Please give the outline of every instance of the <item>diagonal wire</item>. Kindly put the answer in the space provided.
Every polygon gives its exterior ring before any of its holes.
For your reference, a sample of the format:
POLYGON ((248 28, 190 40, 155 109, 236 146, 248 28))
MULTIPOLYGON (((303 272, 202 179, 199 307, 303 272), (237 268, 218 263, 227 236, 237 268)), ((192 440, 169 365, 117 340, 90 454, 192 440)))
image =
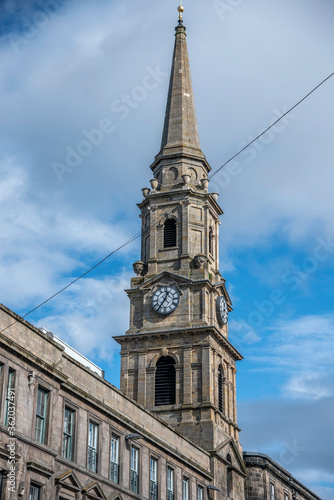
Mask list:
POLYGON ((273 127, 287 115, 298 106, 305 100, 329 79, 334 76, 334 72, 333 72, 314 88, 306 95, 292 107, 272 124, 268 127, 255 138, 228 160, 220 167, 213 172, 211 176, 209 176, 209 180, 211 179, 230 162, 239 155, 245 150, 273 127))
MULTIPOLYGON (((77 282, 86 276, 98 267, 116 253, 140 237, 141 230, 132 237, 110 253, 83 274, 73 280, 51 296, 39 304, 23 316, 21 317, 24 319, 70 287, 77 282)), ((243 148, 230 158, 220 167, 211 174, 208 179, 210 180, 229 163, 249 147, 262 136, 279 122, 287 115, 304 101, 328 80, 334 76, 334 72, 333 72, 323 80, 286 112, 243 148)), ((18 321, 16 320, 0 331, 0 333, 4 332, 8 328, 15 324, 18 321)), ((172 213, 174 209, 165 214, 160 220, 172 213)), ((156 224, 157 220, 153 223, 156 224)))

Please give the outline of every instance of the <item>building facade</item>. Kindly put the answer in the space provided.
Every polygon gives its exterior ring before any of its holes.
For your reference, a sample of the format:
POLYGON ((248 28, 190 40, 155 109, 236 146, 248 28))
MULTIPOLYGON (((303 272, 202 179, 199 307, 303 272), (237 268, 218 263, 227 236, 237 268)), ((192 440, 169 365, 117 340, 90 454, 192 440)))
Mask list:
POLYGON ((133 264, 135 275, 127 292, 130 302, 130 324, 126 334, 115 338, 121 347, 121 390, 108 383, 99 369, 48 332, 37 329, 4 306, 0 306, 0 437, 0 472, 1 500, 78 500, 85 499, 200 500, 212 498, 219 500, 293 500, 298 492, 300 500, 319 499, 266 456, 243 453, 239 438, 236 397, 236 363, 243 357, 228 340, 228 317, 232 304, 219 269, 219 218, 223 213, 218 203, 218 195, 209 190, 210 167, 200 147, 185 30, 181 13, 176 31, 174 53, 161 148, 151 167, 153 174, 150 188, 143 188, 143 201, 138 205, 142 222, 141 258, 133 264))

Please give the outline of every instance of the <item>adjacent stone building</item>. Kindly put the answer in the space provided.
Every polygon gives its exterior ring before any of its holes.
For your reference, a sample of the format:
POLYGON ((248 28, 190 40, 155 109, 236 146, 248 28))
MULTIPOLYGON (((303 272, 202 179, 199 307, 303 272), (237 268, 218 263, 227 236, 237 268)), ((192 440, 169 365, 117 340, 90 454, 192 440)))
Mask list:
POLYGON ((121 500, 135 499, 150 500, 261 500, 293 500, 320 500, 265 455, 243 453, 239 438, 236 396, 236 362, 243 358, 228 339, 228 317, 232 304, 219 269, 219 218, 223 213, 218 203, 218 195, 209 191, 209 174, 211 169, 200 147, 184 25, 181 12, 177 30, 161 149, 151 166, 153 177, 150 188, 143 188, 143 201, 138 205, 142 221, 141 258, 133 266, 136 275, 127 291, 130 301, 130 324, 125 336, 115 337, 121 348, 121 390, 105 381, 102 370, 48 332, 39 330, 5 307, 0 305, 0 500, 71 500, 98 499, 121 500))

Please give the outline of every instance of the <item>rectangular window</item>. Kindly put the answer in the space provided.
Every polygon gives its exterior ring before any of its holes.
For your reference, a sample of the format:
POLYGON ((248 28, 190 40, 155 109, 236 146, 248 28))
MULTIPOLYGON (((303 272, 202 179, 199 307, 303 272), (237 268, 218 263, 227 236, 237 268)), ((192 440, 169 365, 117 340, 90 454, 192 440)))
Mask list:
POLYGON ((151 458, 150 465, 150 500, 157 500, 158 498, 158 480, 157 482, 158 476, 158 472, 157 470, 158 466, 158 462, 155 458, 151 458))
POLYGON ((98 441, 98 424, 91 421, 89 421, 88 444, 87 467, 91 471, 97 473, 98 441))
POLYGON ((4 425, 8 426, 10 418, 11 417, 15 417, 15 377, 16 373, 14 369, 9 368, 8 375, 7 387, 6 396, 5 408, 4 425))
POLYGON ((35 432, 35 440, 41 443, 45 445, 46 437, 47 410, 47 407, 49 392, 42 388, 38 386, 37 401, 36 415, 35 432))
POLYGON ((139 493, 139 450, 136 448, 132 447, 131 450, 131 483, 130 487, 131 491, 137 494, 139 493))
POLYGON ((284 500, 289 500, 289 495, 286 493, 285 492, 284 500))
POLYGON ((30 486, 29 496, 29 500, 40 500, 41 496, 41 489, 39 486, 32 484, 30 486))
POLYGON ((114 483, 118 483, 119 481, 119 438, 112 435, 111 439, 111 443, 110 464, 110 480, 114 482, 114 483))
POLYGON ((183 500, 189 500, 189 480, 187 478, 183 478, 183 500))
POLYGON ((73 460, 73 456, 74 434, 74 423, 75 411, 65 406, 64 414, 63 433, 62 456, 68 460, 73 460))
POLYGON ((204 491, 203 487, 199 486, 198 485, 197 494, 197 500, 204 500, 204 491))
POLYGON ((275 500, 275 489, 274 484, 271 483, 270 486, 270 500, 275 500))
POLYGON ((167 500, 174 500, 174 471, 172 468, 168 467, 167 470, 167 500))

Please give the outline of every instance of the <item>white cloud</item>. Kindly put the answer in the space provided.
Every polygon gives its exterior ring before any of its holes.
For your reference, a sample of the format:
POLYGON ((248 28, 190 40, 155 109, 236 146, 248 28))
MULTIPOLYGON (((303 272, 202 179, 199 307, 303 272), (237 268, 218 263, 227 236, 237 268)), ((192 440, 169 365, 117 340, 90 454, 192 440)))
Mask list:
POLYGON ((328 397, 334 394, 334 367, 332 357, 334 349, 334 317, 331 313, 322 315, 307 315, 284 321, 278 321, 271 327, 266 329, 265 336, 265 342, 257 349, 256 354, 249 356, 249 360, 263 371, 281 373, 281 383, 280 390, 285 397, 292 398, 311 399, 315 400, 328 397))
POLYGON ((100 279, 87 278, 81 281, 70 293, 66 293, 59 298, 51 314, 45 316, 38 321, 38 326, 46 328, 67 342, 84 355, 108 361, 112 358, 114 351, 119 347, 111 337, 117 335, 123 335, 128 327, 129 301, 124 289, 129 287, 130 273, 123 273, 116 277, 100 279))
MULTIPOLYGON (((18 159, 13 157, 3 159, 0 170, 1 174, 0 184, 1 240, 0 272, 1 276, 0 291, 1 301, 13 308, 21 308, 34 305, 39 301, 46 298, 72 279, 88 269, 91 262, 95 262, 120 245, 129 238, 128 228, 116 223, 104 223, 92 216, 79 213, 65 202, 55 210, 54 202, 43 194, 36 192, 34 196, 30 195, 33 184, 18 159)), ((125 254, 132 250, 128 247, 125 254)))

